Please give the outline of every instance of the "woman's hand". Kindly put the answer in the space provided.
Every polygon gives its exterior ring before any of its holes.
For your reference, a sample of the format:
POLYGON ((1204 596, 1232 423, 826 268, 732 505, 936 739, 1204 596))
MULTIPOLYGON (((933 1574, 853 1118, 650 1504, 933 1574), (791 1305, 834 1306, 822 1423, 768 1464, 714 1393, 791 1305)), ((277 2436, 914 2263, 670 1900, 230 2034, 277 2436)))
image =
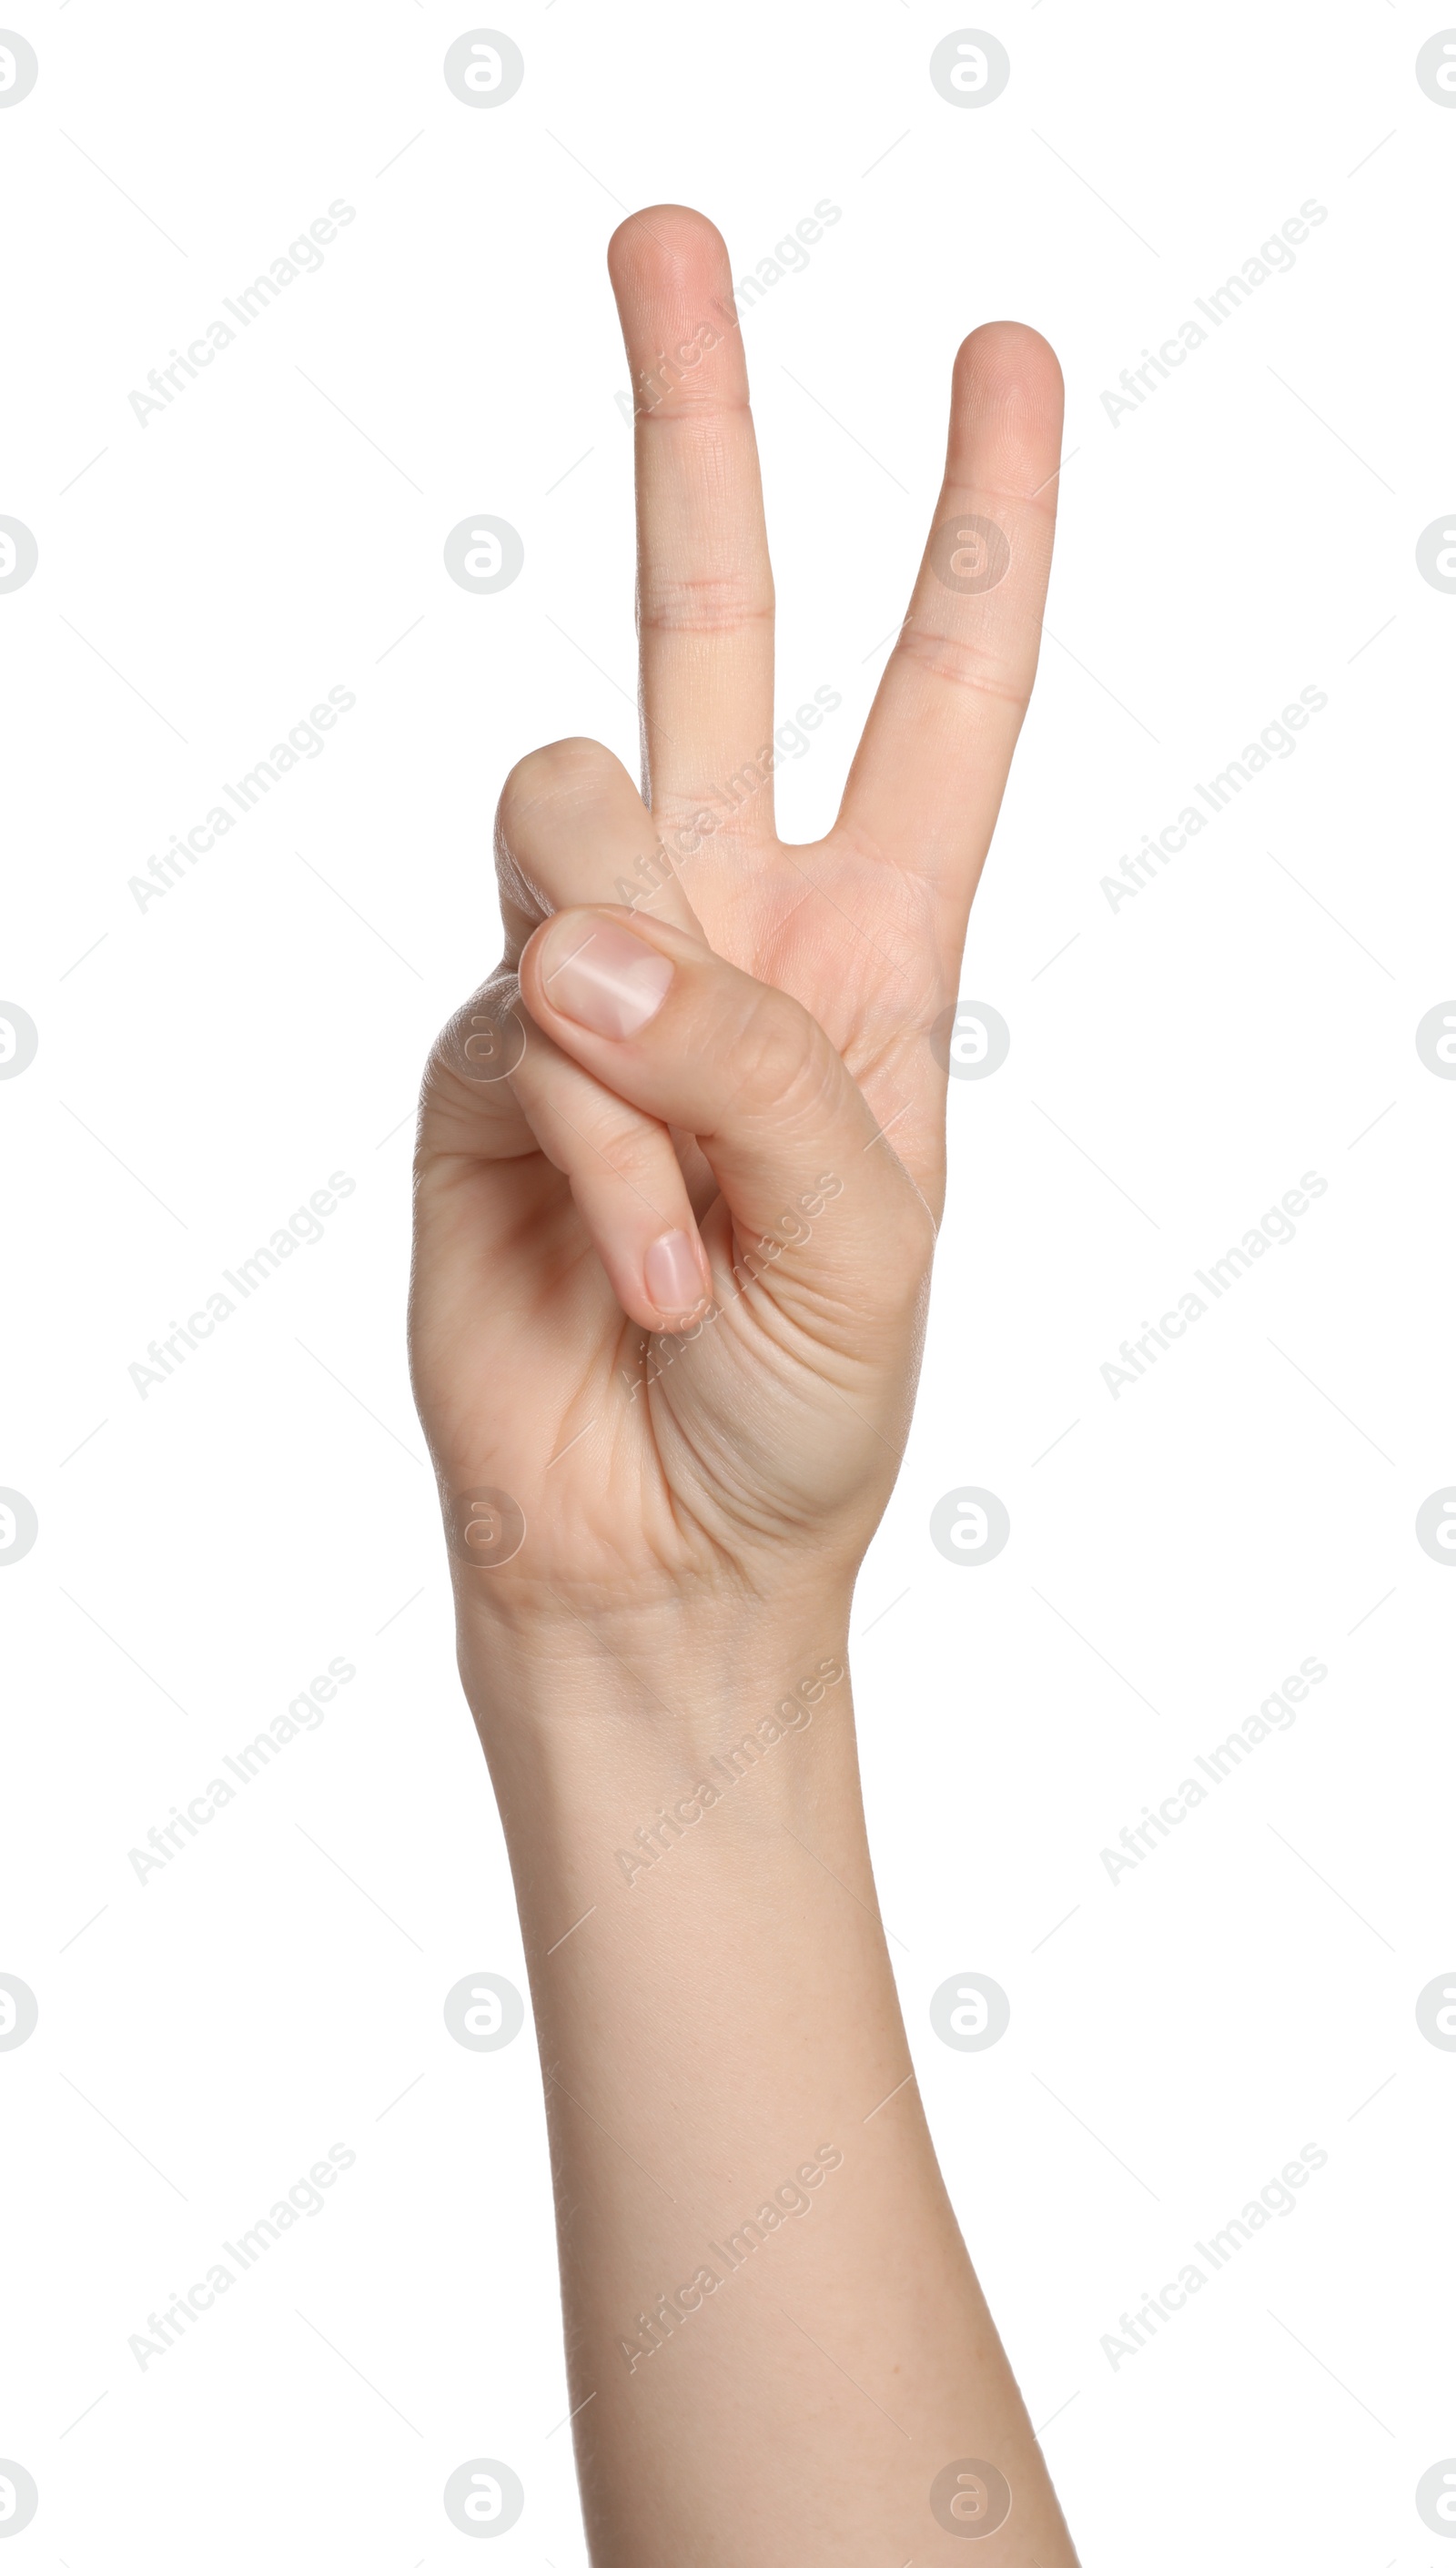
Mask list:
POLYGON ((920 576, 827 838, 783 846, 773 830, 772 591, 743 359, 725 244, 702 215, 671 205, 633 216, 615 235, 609 259, 635 382, 649 376, 637 428, 644 795, 605 747, 572 739, 528 756, 506 781, 495 835, 506 950, 498 969, 444 1030, 427 1071, 420 1128, 412 1347, 418 1398, 442 1487, 458 1587, 495 1622, 695 1615, 704 1631, 727 1632, 743 1609, 788 1618, 809 1594, 842 1619, 856 1569, 891 1489, 908 1425, 943 1178, 946 1038, 966 926, 1034 674, 1052 534, 1061 405, 1055 356, 1032 330, 993 323, 964 342, 955 365, 947 472, 920 576))
POLYGON ((574 2427, 592 2557, 606 2568, 800 2568, 817 2559, 949 2560, 975 2511, 1006 2568, 1075 2568, 1053 2492, 942 2187, 916 2089, 869 1868, 844 1658, 852 1578, 892 1484, 908 1424, 942 1184, 945 1053, 965 927, 1032 678, 1048 559, 1060 406, 1056 362, 1035 334, 1003 324, 976 333, 957 359, 947 482, 921 575, 828 839, 788 848, 772 832, 771 595, 753 441, 724 244, 700 215, 665 207, 629 220, 610 253, 635 379, 658 366, 637 429, 645 801, 605 748, 567 741, 524 760, 505 786, 497 832, 505 959, 440 1037, 426 1079, 420 1137, 412 1355, 451 1534, 464 1680, 487 1753, 513 1868, 547 2093, 574 2427), (659 350, 688 351, 664 387, 659 350))

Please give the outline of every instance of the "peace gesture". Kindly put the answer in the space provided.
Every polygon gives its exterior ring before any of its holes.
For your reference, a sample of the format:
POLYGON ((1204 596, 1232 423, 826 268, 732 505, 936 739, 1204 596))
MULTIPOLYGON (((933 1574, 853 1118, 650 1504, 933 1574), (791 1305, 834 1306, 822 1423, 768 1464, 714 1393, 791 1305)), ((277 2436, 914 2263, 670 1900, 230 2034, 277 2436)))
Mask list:
POLYGON ((965 340, 955 363, 946 475, 914 592, 826 838, 785 846, 773 828, 773 593, 744 361, 725 244, 702 214, 668 205, 632 216, 614 236, 608 258, 635 383, 643 788, 597 743, 563 740, 524 758, 505 783, 495 832, 505 950, 497 970, 445 1029, 428 1065, 420 1125, 412 1359, 463 1590, 488 1608, 548 1617, 602 1600, 648 1614, 701 1601, 713 1627, 740 1600, 788 1599, 807 1577, 845 1597, 892 1483, 908 1423, 944 1169, 945 1035, 967 923, 1033 678, 1052 538, 1061 403, 1056 358, 1032 330, 992 323, 965 340))

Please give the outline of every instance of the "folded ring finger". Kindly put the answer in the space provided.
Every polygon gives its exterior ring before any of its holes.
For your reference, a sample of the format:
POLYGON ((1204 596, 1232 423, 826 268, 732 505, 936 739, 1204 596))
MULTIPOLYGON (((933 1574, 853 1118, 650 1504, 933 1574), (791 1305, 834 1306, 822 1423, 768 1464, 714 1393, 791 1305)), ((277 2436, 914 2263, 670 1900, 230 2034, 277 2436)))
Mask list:
POLYGON ((711 1297, 710 1273, 682 1168, 667 1127, 613 1094, 532 1025, 524 1053, 510 1076, 511 1089, 542 1152, 570 1183, 573 1200, 624 1312, 645 1330, 667 1333, 689 1326, 711 1297))

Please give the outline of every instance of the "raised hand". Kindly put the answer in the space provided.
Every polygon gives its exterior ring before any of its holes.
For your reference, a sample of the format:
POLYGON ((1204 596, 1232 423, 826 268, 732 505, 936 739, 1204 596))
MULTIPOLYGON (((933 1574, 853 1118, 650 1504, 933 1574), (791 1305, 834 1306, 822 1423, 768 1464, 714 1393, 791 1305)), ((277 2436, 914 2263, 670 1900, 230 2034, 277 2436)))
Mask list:
POLYGON ((942 1183, 946 1046, 964 932, 1035 666, 1057 460, 1059 372, 1039 338, 1010 324, 977 331, 956 360, 948 469, 925 561, 829 836, 786 846, 773 833, 772 602, 755 453, 723 242, 701 215, 667 206, 629 220, 610 253, 635 381, 653 377, 637 425, 644 791, 603 747, 570 740, 528 756, 506 782, 496 828, 505 956, 443 1033, 427 1072, 420 1135, 412 1357, 451 1537, 462 1675, 490 1765, 514 1872, 550 2120, 574 2426, 592 2556, 607 2568, 806 2568, 818 2560, 949 2561, 969 2526, 996 2534, 1000 2568, 1075 2568, 1064 2524, 941 2183, 915 2085, 869 1868, 845 1663, 850 1589, 896 1471, 910 1414, 942 1183))
POLYGON ((613 238, 609 261, 634 377, 653 376, 636 424, 644 790, 601 745, 569 739, 528 755, 506 780, 495 834, 506 951, 497 970, 443 1032, 427 1073, 420 1132, 413 1357, 418 1396, 454 1526, 456 1559, 495 1564, 494 1602, 610 1597, 620 1607, 766 1593, 813 1567, 849 1582, 891 1486, 908 1420, 944 1166, 945 1052, 934 1036, 955 995, 964 933, 1034 674, 1051 543, 1060 421, 1060 370, 1042 339, 1014 323, 983 326, 959 349, 945 480, 907 618, 871 711, 833 829, 815 845, 782 845, 773 830, 773 596, 744 361, 721 235, 696 211, 667 205, 631 217, 613 238))

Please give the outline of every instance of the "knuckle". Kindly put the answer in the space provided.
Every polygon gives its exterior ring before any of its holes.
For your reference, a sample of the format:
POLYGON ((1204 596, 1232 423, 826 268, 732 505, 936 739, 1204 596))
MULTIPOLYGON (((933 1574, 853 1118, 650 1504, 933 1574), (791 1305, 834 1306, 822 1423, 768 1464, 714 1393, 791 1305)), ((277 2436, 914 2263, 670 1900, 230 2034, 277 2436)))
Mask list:
POLYGON ((624 1109, 614 1115, 605 1111, 577 1125, 588 1161, 594 1163, 596 1172, 611 1175, 638 1190, 646 1186, 662 1169, 665 1142, 661 1129, 642 1117, 624 1109))
POLYGON ((941 679, 1023 712, 1029 700, 1029 687, 1014 678, 1004 649, 971 635, 937 631, 912 621, 902 632, 898 647, 903 656, 941 679))
POLYGON ((771 625, 774 609, 771 585, 765 596, 764 581, 756 572, 722 571, 694 578, 670 576, 660 571, 643 581, 639 609, 639 626, 642 633, 729 636, 754 625, 771 625))
POLYGON ((502 966, 455 1010, 437 1033, 427 1061, 426 1080, 434 1089, 443 1084, 485 1091, 504 1083, 511 1055, 524 1045, 518 976, 502 966))
POLYGON ((541 746, 517 762, 505 779, 497 808, 497 839, 509 840, 513 832, 528 826, 533 816, 545 807, 599 799, 625 781, 635 793, 618 758, 602 744, 586 737, 571 737, 541 746))
POLYGON ((550 1135, 552 1154, 587 1175, 610 1173, 629 1180, 640 1178, 661 1165, 661 1152, 668 1144, 662 1128, 649 1115, 615 1096, 543 1042, 523 1057, 510 1082, 527 1114, 550 1135))
POLYGON ((823 1123, 845 1075, 840 1059, 808 1013, 784 994, 756 985, 744 1002, 727 1051, 735 1093, 748 1113, 771 1115, 777 1126, 815 1127, 823 1123))

